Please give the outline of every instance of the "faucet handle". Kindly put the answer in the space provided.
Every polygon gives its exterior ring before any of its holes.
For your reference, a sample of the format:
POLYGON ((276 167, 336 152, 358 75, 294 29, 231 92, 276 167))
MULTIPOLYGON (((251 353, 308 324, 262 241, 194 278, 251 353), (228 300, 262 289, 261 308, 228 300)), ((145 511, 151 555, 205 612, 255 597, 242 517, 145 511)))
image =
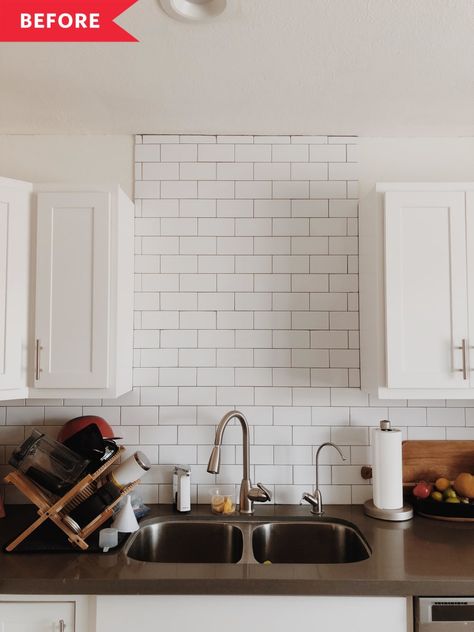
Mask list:
POLYGON ((320 490, 316 489, 313 493, 307 492, 303 493, 300 503, 301 506, 304 502, 308 502, 311 506, 311 513, 321 516, 324 512, 322 506, 322 500, 320 490))
POLYGON ((265 487, 262 483, 257 483, 256 487, 251 488, 248 493, 248 497, 251 501, 256 502, 267 502, 272 500, 272 494, 270 490, 265 487))

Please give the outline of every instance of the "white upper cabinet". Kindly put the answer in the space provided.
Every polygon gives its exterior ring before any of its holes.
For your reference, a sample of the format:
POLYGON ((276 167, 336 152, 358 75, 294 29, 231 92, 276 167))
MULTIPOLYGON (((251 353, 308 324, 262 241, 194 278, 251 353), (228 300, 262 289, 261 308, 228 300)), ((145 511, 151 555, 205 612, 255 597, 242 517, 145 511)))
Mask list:
POLYGON ((0 177, 0 392, 9 399, 26 397, 28 328, 29 268, 31 210, 32 184, 0 177))
POLYGON ((36 273, 35 350, 37 366, 35 372, 35 388, 107 388, 109 384, 109 332, 110 292, 109 288, 110 268, 110 197, 106 192, 56 193, 38 193, 36 273))
POLYGON ((376 191, 361 203, 360 223, 361 349, 362 388, 379 398, 443 398, 474 398, 474 375, 471 371, 471 352, 474 363, 474 217, 473 193, 474 185, 457 184, 397 184, 377 185, 376 191))
MULTIPOLYGON (((22 396, 33 398, 115 398, 132 388, 133 284, 133 204, 118 187, 76 187, 38 186, 32 205, 35 226, 33 246, 28 264, 30 273, 23 286, 31 291, 31 317, 28 338, 28 366, 22 377, 23 388, 28 390, 22 396)), ((5 239, 6 232, 0 206, 0 239, 5 239)), ((10 395, 0 382, 0 399, 9 399, 10 395)), ((0 292, 4 288, 0 279, 0 292)))

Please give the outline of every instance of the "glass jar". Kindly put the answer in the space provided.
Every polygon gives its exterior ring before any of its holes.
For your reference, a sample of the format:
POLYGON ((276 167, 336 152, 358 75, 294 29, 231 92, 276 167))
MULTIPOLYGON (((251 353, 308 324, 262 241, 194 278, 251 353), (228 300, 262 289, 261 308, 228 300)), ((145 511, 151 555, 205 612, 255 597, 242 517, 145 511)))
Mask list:
POLYGON ((214 514, 225 515, 230 515, 234 513, 236 509, 234 497, 234 494, 230 493, 226 493, 218 489, 214 489, 211 494, 211 509, 214 514))

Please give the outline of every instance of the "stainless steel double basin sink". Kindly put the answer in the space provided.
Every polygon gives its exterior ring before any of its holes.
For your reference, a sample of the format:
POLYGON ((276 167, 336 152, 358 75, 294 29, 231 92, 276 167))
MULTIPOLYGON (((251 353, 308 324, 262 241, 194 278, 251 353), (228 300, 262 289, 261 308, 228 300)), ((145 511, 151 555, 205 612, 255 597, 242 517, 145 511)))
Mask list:
POLYGON ((244 520, 231 522, 215 520, 169 520, 157 519, 145 521, 140 528, 130 539, 124 551, 128 557, 143 562, 168 563, 210 563, 235 564, 239 563, 282 564, 336 564, 357 562, 370 558, 371 550, 364 537, 354 524, 339 519, 324 518, 311 521, 279 520, 255 521, 244 520))

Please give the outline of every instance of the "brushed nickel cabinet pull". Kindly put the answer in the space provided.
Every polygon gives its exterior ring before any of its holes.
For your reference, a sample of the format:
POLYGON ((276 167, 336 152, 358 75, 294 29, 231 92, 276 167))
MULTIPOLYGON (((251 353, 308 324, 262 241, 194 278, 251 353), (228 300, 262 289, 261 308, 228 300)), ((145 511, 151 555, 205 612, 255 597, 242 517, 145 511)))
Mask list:
POLYGON ((462 339, 462 346, 463 366, 463 379, 466 380, 468 379, 467 355, 467 341, 466 339, 462 339))
POLYGON ((467 366, 468 358, 468 348, 467 341, 466 339, 462 339, 461 347, 457 347, 457 349, 461 349, 462 353, 462 369, 459 369, 459 371, 462 371, 463 376, 463 380, 468 380, 468 364, 467 366))
POLYGON ((66 628, 66 624, 65 624, 64 620, 61 619, 59 622, 59 632, 65 632, 66 628))
POLYGON ((37 382, 40 378, 40 375, 42 371, 41 367, 40 366, 40 354, 43 349, 43 348, 40 343, 40 339, 36 339, 36 352, 35 373, 35 377, 37 382))

